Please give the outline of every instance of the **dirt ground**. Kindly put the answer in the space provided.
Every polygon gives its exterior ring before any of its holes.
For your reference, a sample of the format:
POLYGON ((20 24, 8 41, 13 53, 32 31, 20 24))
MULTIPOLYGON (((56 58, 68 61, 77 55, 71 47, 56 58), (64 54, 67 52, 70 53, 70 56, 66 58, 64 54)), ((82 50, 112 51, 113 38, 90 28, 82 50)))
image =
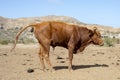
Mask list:
POLYGON ((86 48, 83 53, 75 54, 74 53, 73 66, 74 71, 73 72, 69 72, 67 68, 68 63, 67 56, 68 58, 68 54, 67 49, 59 47, 56 47, 54 51, 53 51, 51 47, 50 55, 50 59, 53 66, 55 70, 55 72, 49 72, 51 71, 44 72, 42 71, 38 54, 39 49, 39 45, 37 44, 28 44, 30 45, 17 44, 17 46, 13 52, 9 52, 12 46, 10 45, 0 45, 0 80, 120 80, 120 45, 116 45, 115 47, 102 47, 91 45, 86 48), (34 70, 33 72, 29 73, 28 70, 30 69, 34 70))

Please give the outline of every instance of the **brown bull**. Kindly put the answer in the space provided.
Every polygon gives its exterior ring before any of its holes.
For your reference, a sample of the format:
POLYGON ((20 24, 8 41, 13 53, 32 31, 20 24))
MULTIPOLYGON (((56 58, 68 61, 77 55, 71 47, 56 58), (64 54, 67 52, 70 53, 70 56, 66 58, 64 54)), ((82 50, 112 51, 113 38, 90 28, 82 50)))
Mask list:
POLYGON ((44 60, 45 59, 47 63, 50 67, 51 70, 52 68, 52 67, 51 63, 49 59, 49 56, 50 46, 54 47, 59 46, 61 46, 68 49, 69 57, 69 62, 68 69, 71 70, 72 70, 72 65, 73 53, 80 52, 82 52, 85 48, 87 46, 90 44, 101 45, 103 45, 103 40, 101 39, 101 35, 99 31, 98 32, 97 28, 94 28, 94 30, 87 29, 86 27, 81 27, 77 25, 72 25, 61 22, 53 21, 48 21, 46 22, 38 23, 30 25, 26 27, 21 30, 20 31, 16 36, 15 42, 14 46, 12 50, 15 48, 16 44, 17 41, 19 36, 23 31, 29 27, 33 27, 34 28, 34 32, 35 36, 37 39, 40 45, 40 49, 39 54, 41 64, 43 68, 44 71, 45 67, 44 60))

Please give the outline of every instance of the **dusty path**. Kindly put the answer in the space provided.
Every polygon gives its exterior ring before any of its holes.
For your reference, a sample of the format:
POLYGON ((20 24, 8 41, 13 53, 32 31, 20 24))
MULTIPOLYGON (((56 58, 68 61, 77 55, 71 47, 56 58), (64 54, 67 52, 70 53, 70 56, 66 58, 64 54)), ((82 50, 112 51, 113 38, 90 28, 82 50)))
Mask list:
POLYGON ((51 48, 50 55, 50 59, 56 71, 51 73, 52 72, 42 72, 41 67, 41 66, 39 63, 39 59, 38 54, 39 48, 38 44, 24 45, 20 44, 22 45, 17 45, 16 50, 11 53, 9 53, 9 51, 11 47, 11 45, 0 45, 0 80, 120 80, 120 45, 118 45, 114 47, 104 47, 90 46, 85 49, 84 54, 78 54, 74 55, 73 64, 74 71, 73 72, 69 72, 67 68, 68 63, 67 58, 67 50, 63 48, 59 47, 57 47, 53 53, 52 49, 51 48), (28 69, 32 69, 35 71, 31 73, 29 73, 27 71, 28 69))

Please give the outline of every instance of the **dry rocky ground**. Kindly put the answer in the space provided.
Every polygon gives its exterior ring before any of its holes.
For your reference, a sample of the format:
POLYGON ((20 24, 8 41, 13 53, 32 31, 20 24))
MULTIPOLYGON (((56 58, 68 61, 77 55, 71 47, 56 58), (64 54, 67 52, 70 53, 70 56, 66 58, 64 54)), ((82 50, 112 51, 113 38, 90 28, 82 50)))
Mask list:
POLYGON ((48 72, 43 72, 41 69, 41 67, 38 54, 39 49, 39 45, 37 44, 28 44, 30 45, 17 44, 17 46, 13 52, 9 52, 12 46, 13 45, 0 45, 0 80, 120 80, 120 45, 116 45, 115 47, 102 47, 91 45, 87 47, 83 53, 75 54, 74 56, 73 63, 73 67, 74 71, 73 72, 69 72, 67 68, 68 63, 67 58, 68 54, 66 49, 60 47, 56 47, 54 51, 54 53, 51 47, 50 55, 50 59, 52 64, 53 64, 54 68, 56 71, 54 72, 46 71, 48 72), (29 74, 28 70, 31 69, 34 71, 30 73, 29 74))

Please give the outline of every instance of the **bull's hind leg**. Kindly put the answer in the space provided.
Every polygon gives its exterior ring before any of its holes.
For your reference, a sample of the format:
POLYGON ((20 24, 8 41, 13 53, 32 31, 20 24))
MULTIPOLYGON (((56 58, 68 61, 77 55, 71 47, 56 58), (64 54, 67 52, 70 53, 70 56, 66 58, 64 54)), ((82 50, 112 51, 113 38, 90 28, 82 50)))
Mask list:
POLYGON ((42 49, 40 48, 39 54, 41 66, 42 66, 42 70, 45 71, 45 67, 44 60, 44 55, 42 49))
POLYGON ((45 56, 44 56, 47 64, 48 64, 50 72, 51 71, 53 71, 53 68, 51 63, 49 57, 50 46, 48 46, 47 50, 43 50, 45 51, 44 54, 45 52, 45 56))
POLYGON ((50 61, 48 53, 46 55, 45 53, 45 58, 47 65, 48 63, 49 69, 51 72, 53 69, 52 65, 50 61))
POLYGON ((48 44, 44 45, 41 47, 41 49, 44 55, 44 59, 45 59, 50 71, 54 70, 53 69, 52 65, 50 61, 49 57, 50 45, 48 44))

